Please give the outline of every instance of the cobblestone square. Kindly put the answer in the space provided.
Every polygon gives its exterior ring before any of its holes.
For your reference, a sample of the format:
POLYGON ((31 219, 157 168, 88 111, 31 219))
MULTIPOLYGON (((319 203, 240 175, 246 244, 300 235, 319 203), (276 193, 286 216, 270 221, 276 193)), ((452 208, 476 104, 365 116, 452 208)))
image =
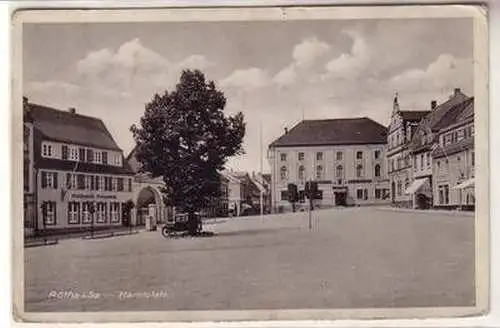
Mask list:
POLYGON ((158 232, 144 232, 134 235, 96 240, 71 239, 61 241, 58 245, 25 249, 25 285, 26 311, 108 311, 269 309, 464 306, 474 305, 474 216, 462 213, 409 212, 367 207, 314 211, 313 216, 313 230, 308 230, 308 216, 306 212, 259 217, 228 219, 204 227, 216 233, 216 237, 196 238, 166 239, 158 232))

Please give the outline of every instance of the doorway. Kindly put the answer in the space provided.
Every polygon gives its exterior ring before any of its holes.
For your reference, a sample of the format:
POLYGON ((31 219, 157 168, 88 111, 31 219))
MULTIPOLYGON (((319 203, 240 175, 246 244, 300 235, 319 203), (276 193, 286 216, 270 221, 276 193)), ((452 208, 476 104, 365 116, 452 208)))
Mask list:
POLYGON ((338 206, 346 206, 347 204, 347 193, 345 192, 334 192, 334 197, 335 205, 338 206))

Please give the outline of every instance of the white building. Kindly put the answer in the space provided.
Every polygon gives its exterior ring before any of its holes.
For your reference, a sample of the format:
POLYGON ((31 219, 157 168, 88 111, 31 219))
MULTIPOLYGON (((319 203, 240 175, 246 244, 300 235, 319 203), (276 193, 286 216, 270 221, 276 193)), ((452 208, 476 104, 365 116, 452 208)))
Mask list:
POLYGON ((310 180, 317 181, 320 192, 320 199, 315 202, 317 207, 322 208, 350 204, 359 205, 389 203, 389 182, 387 177, 386 154, 387 128, 369 118, 357 118, 318 120, 304 120, 270 144, 268 151, 268 158, 271 168, 271 195, 273 211, 277 212, 291 209, 291 205, 288 201, 287 189, 289 183, 297 184, 300 200, 305 202, 304 191, 305 182, 310 180))

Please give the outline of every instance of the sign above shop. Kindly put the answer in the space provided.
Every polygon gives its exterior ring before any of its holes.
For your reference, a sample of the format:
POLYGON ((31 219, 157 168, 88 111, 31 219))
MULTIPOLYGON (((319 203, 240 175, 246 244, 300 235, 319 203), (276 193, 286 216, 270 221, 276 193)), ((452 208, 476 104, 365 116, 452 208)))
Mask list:
POLYGON ((75 193, 71 195, 72 198, 77 199, 117 199, 117 197, 116 195, 112 195, 94 194, 89 194, 75 193))

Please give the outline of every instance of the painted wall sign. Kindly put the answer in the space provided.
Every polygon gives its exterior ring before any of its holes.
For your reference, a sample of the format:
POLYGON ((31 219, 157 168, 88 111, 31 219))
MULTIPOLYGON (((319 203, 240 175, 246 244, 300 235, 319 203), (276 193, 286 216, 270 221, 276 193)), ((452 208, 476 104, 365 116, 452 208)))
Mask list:
POLYGON ((71 195, 71 197, 75 199, 117 199, 117 196, 115 195, 90 194, 87 194, 76 193, 71 195))

